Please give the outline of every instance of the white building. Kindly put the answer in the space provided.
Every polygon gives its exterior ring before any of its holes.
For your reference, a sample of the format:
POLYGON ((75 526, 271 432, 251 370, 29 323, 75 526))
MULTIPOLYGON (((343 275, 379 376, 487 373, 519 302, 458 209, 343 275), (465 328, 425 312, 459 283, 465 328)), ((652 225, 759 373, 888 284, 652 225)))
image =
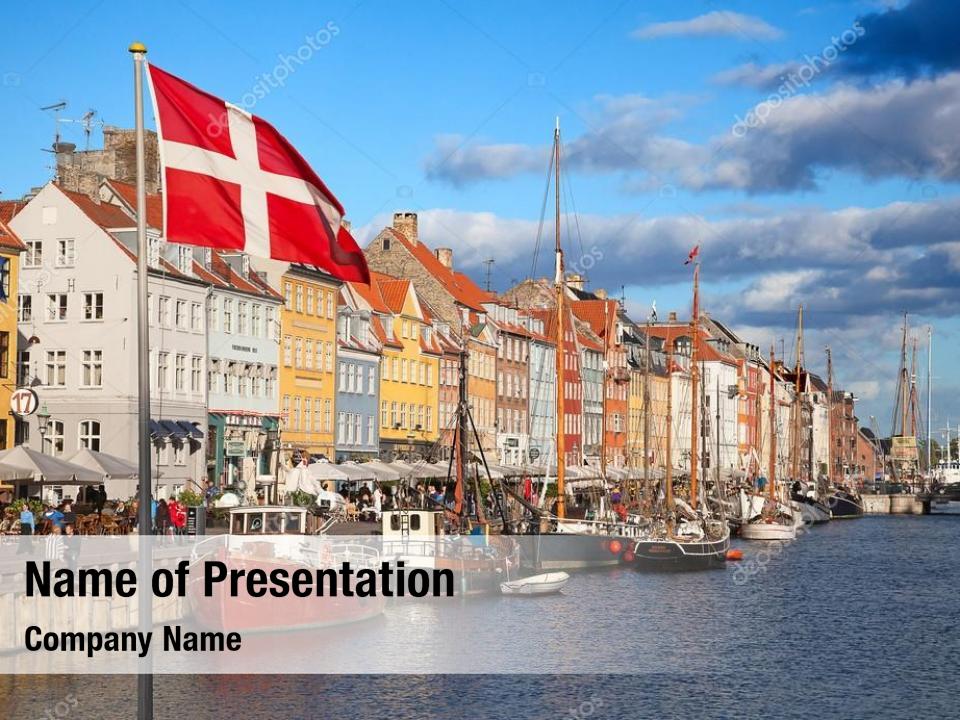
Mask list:
MULTIPOLYGON (((137 461, 138 397, 135 222, 129 210, 119 202, 100 202, 49 183, 16 215, 11 224, 29 247, 23 258, 20 284, 18 382, 34 386, 50 415, 42 450, 55 456, 68 457, 82 446, 137 461)), ((154 459, 154 484, 161 497, 203 480, 205 474, 206 386, 204 374, 207 353, 204 310, 209 287, 193 274, 192 248, 163 244, 156 229, 149 229, 150 263, 149 289, 152 455, 154 459)), ((18 441, 39 450, 42 443, 35 415, 18 424, 18 441)), ((107 481, 108 496, 124 498, 134 494, 136 481, 107 481)))

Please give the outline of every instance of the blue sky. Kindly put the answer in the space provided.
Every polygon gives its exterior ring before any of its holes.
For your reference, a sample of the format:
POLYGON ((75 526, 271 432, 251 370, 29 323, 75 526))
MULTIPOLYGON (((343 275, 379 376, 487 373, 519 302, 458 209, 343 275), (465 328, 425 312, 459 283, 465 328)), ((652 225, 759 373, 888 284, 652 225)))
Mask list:
MULTIPOLYGON (((276 85, 250 107, 289 137, 339 197, 362 238, 371 237, 396 209, 416 209, 427 243, 455 248, 458 265, 481 279, 483 259, 493 256, 497 287, 548 268, 548 255, 533 256, 554 116, 561 118, 568 186, 565 210, 579 214, 565 243, 571 262, 590 255, 589 282, 618 295, 623 285, 629 307, 642 314, 654 298, 660 311, 688 308, 689 273, 681 265, 687 249, 701 242, 706 307, 762 346, 790 335, 797 303, 809 305, 808 361, 822 368, 824 345, 833 346, 839 380, 861 395, 860 418, 876 415, 883 430, 889 425, 900 311, 910 310, 918 327, 931 322, 935 331, 936 428, 960 413, 951 361, 960 347, 957 332, 958 218, 960 59, 953 40, 960 29, 960 14, 951 2, 606 2, 600 3, 386 2, 270 3, 214 2, 191 1, 117 6, 106 2, 49 3, 5 9, 0 61, 0 112, 7 141, 0 176, 1 197, 12 198, 48 179, 54 118, 38 108, 66 99, 65 118, 79 118, 91 107, 109 124, 132 124, 131 66, 126 47, 135 38, 148 44, 150 60, 219 96, 243 104, 266 73, 276 85), (765 109, 770 113, 738 136, 736 122, 765 109), (782 85, 806 66, 815 68, 808 84, 782 85)), ((84 146, 80 125, 64 124, 64 138, 84 146)))

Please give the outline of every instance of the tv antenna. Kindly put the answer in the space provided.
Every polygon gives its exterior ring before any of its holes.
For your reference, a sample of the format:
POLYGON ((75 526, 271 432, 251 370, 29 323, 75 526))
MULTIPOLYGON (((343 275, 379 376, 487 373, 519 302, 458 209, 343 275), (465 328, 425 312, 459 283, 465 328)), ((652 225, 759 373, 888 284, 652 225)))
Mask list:
POLYGON ((495 263, 494 258, 488 258, 483 261, 483 263, 486 267, 486 291, 489 292, 491 291, 491 279, 492 267, 495 263))

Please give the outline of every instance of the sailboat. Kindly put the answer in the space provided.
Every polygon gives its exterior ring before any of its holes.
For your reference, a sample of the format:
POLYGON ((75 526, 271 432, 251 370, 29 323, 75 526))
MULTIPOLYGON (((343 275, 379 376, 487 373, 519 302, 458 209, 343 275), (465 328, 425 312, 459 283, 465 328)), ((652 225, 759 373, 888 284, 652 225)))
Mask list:
POLYGON ((774 349, 771 345, 769 369, 770 395, 769 420, 770 428, 770 448, 767 485, 768 495, 759 514, 745 518, 740 530, 742 538, 752 540, 790 540, 796 538, 799 514, 783 504, 780 497, 780 489, 777 482, 777 425, 776 410, 777 404, 775 390, 776 385, 775 354, 774 349))
MULTIPOLYGON (((635 542, 633 548, 633 564, 640 570, 694 570, 715 567, 723 563, 729 550, 730 530, 726 520, 722 515, 723 498, 717 498, 721 514, 716 514, 707 506, 704 488, 698 484, 699 428, 700 405, 698 392, 697 339, 699 328, 699 275, 700 265, 698 260, 694 268, 693 310, 691 324, 691 353, 690 362, 691 384, 691 453, 689 495, 686 501, 674 497, 672 482, 671 426, 672 422, 672 391, 668 393, 666 476, 662 493, 663 503, 658 503, 644 537, 635 542)), ((668 372, 673 372, 672 349, 668 344, 668 372)), ((715 490, 720 493, 719 483, 715 490)))
POLYGON ((527 567, 543 570, 595 568, 620 564, 629 538, 638 536, 641 531, 639 524, 622 521, 612 513, 589 520, 567 518, 566 508, 565 385, 565 352, 567 334, 576 330, 567 324, 566 283, 564 260, 560 231, 560 128, 558 119, 554 133, 553 154, 555 193, 555 246, 556 360, 555 365, 557 373, 555 414, 556 448, 556 512, 552 515, 526 504, 509 489, 505 489, 540 520, 535 541, 532 546, 523 543, 522 563, 527 567))

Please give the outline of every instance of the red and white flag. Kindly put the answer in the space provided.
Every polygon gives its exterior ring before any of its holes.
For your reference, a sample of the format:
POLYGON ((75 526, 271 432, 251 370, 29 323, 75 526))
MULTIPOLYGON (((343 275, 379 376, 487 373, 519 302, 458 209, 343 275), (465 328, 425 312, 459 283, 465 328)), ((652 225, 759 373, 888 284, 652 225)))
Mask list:
POLYGON ((164 234, 170 242, 242 251, 254 255, 316 266, 339 279, 369 283, 369 273, 363 253, 342 223, 343 207, 297 151, 272 125, 240 108, 207 93, 153 65, 148 65, 148 78, 153 97, 159 142, 163 189, 164 234))
POLYGON ((693 262, 698 258, 700 250, 700 245, 698 244, 690 251, 684 265, 687 265, 693 262))

